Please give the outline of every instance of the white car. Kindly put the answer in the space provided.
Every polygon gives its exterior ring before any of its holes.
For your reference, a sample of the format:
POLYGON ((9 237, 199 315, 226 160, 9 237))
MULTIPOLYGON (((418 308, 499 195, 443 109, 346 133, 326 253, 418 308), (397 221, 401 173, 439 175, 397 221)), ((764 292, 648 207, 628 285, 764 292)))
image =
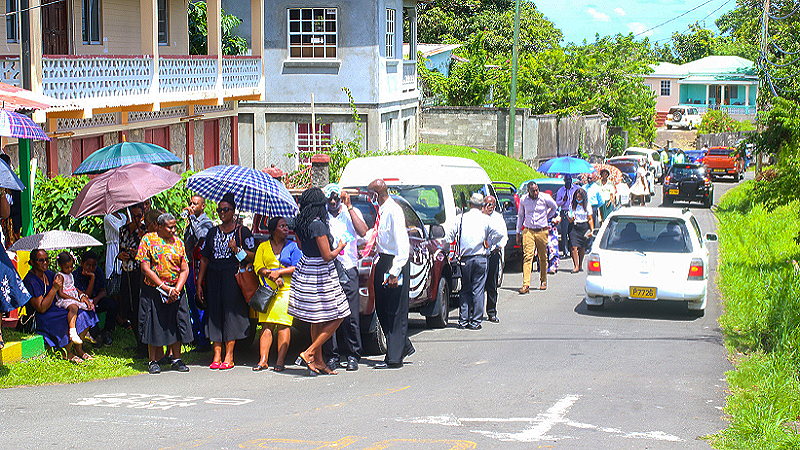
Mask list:
POLYGON ((667 129, 671 129, 672 127, 685 128, 688 130, 695 128, 700 124, 702 117, 698 112, 697 107, 680 106, 676 106, 669 109, 665 123, 667 129))
POLYGON ((709 254, 706 244, 717 240, 716 234, 708 234, 704 237, 694 216, 688 209, 677 209, 633 207, 614 211, 600 228, 587 260, 587 272, 585 288, 585 301, 589 309, 601 309, 606 302, 626 300, 687 302, 689 312, 701 317, 706 309, 709 254))
POLYGON ((655 180, 661 181, 664 174, 664 167, 662 162, 660 153, 658 150, 639 147, 629 147, 624 151, 623 156, 643 156, 647 158, 655 180))

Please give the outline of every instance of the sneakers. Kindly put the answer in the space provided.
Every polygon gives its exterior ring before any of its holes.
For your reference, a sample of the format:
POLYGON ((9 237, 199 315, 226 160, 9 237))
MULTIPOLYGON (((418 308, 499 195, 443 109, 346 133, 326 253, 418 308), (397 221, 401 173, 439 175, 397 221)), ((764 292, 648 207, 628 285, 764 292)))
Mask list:
POLYGON ((174 370, 180 372, 189 372, 190 369, 188 368, 184 362, 180 359, 177 359, 172 362, 171 366, 172 370, 174 370))
POLYGON ((107 331, 102 331, 100 337, 100 341, 104 347, 109 347, 113 344, 113 340, 111 336, 111 333, 107 331))
POLYGON ((75 344, 79 345, 83 344, 83 342, 76 330, 76 328, 70 328, 69 331, 69 337, 71 341, 75 344))
POLYGON ((174 360, 175 361, 171 355, 166 355, 156 362, 160 365, 168 365, 173 364, 174 360))
POLYGON ((148 370, 149 374, 159 374, 161 373, 161 369, 159 364, 155 361, 150 361, 148 365, 148 370))

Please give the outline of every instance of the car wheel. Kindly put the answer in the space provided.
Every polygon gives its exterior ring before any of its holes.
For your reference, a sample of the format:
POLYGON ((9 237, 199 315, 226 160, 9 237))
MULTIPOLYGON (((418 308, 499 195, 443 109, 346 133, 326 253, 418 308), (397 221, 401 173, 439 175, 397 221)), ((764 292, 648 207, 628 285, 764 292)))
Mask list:
POLYGON ((375 316, 376 325, 375 332, 371 333, 362 333, 362 348, 364 355, 380 355, 385 354, 387 349, 386 344, 386 338, 379 321, 375 316))
POLYGON ((666 126, 667 130, 671 130, 672 128, 672 126, 670 125, 668 125, 666 126))
POLYGON ((449 284, 444 277, 440 277, 437 292, 436 302, 440 307, 436 315, 426 317, 426 323, 428 327, 436 329, 445 328, 447 325, 449 317, 449 303, 450 289, 449 284))
POLYGON ((666 206, 670 206, 672 205, 674 200, 673 199, 672 197, 668 195, 664 195, 663 198, 663 204, 666 206))

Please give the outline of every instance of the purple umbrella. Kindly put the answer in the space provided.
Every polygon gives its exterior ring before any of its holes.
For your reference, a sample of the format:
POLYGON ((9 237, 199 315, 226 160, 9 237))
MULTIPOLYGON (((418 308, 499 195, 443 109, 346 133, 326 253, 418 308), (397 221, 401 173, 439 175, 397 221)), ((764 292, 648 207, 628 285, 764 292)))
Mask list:
POLYGON ((0 109, 0 136, 12 137, 24 139, 45 140, 49 141, 50 139, 41 127, 28 117, 18 113, 11 111, 0 109))

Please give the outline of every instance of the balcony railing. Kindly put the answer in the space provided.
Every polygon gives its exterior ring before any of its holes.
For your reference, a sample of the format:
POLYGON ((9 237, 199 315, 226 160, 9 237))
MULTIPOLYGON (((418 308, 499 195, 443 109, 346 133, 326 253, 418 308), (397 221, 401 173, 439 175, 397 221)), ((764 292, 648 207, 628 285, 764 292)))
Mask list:
MULTIPOLYGON (((124 97, 141 96, 152 93, 153 77, 153 58, 143 55, 121 56, 45 56, 42 61, 43 94, 63 100, 94 99, 109 97, 124 101, 124 97)), ((224 57, 219 75, 215 57, 199 56, 160 56, 158 62, 158 94, 169 94, 173 97, 177 94, 193 92, 214 91, 219 76, 223 90, 257 89, 261 78, 261 62, 259 57, 246 56, 224 57)), ((13 58, 0 58, 0 81, 17 86, 21 86, 20 59, 13 58)))
POLYGON ((710 106, 694 104, 681 104, 681 106, 691 107, 696 108, 699 114, 704 114, 710 109, 723 111, 733 115, 755 115, 757 111, 757 107, 754 105, 710 105, 710 106))
POLYGON ((403 60, 403 78, 402 82, 404 89, 412 90, 416 88, 417 82, 417 61, 403 60))

